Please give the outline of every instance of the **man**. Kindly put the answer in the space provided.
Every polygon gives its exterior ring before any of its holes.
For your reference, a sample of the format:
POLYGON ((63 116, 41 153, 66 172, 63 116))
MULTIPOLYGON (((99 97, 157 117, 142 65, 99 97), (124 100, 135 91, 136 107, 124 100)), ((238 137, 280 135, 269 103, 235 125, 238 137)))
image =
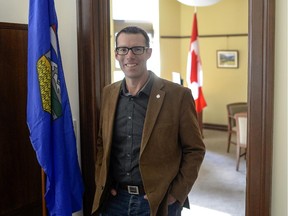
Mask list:
POLYGON ((189 89, 158 77, 152 72, 147 70, 146 62, 151 56, 152 50, 149 46, 149 37, 145 31, 137 27, 131 27, 123 28, 116 36, 116 44, 115 55, 125 76, 124 80, 105 87, 103 93, 101 108, 99 132, 96 149, 96 163, 95 172, 96 191, 93 206, 94 215, 121 216, 133 215, 138 216, 152 216, 181 215, 182 207, 197 177, 199 169, 205 154, 205 149, 199 129, 192 95, 189 89))

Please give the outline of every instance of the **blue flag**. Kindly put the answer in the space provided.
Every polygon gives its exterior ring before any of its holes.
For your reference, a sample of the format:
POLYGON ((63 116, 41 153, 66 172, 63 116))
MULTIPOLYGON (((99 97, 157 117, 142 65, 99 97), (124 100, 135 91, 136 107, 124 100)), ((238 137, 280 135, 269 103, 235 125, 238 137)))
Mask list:
POLYGON ((83 191, 83 183, 77 155, 76 140, 72 120, 72 116, 63 71, 57 33, 58 26, 55 8, 53 0, 30 0, 29 13, 28 36, 28 84, 27 107, 27 122, 30 132, 30 139, 36 154, 39 163, 46 175, 46 190, 45 197, 47 209, 50 216, 71 216, 73 212, 79 211, 82 207, 83 191))

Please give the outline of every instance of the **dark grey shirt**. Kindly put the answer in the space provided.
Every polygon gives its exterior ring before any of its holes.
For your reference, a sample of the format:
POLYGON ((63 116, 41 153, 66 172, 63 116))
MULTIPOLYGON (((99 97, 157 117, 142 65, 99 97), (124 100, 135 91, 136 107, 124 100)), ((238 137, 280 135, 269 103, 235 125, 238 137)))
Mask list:
POLYGON ((113 140, 112 144, 111 161, 111 173, 112 177, 116 182, 124 184, 134 185, 138 185, 142 184, 142 182, 139 167, 139 158, 140 148, 142 137, 143 126, 144 124, 149 97, 153 82, 153 80, 150 75, 150 77, 142 89, 134 97, 129 93, 126 87, 126 83, 125 78, 122 82, 122 86, 118 100, 117 109, 114 121, 113 140))

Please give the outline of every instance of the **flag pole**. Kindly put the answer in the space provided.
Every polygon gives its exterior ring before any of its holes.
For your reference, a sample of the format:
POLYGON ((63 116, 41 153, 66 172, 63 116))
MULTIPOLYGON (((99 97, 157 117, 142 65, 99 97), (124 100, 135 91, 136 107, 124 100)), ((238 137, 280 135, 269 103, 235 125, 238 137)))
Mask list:
MULTIPOLYGON (((202 138, 204 138, 203 129, 203 111, 202 109, 199 113, 197 110, 197 115, 198 123, 200 130, 200 132, 202 136, 202 138)), ((194 15, 198 14, 197 13, 197 6, 194 6, 194 15)), ((198 32, 197 34, 197 41, 198 39, 198 32)))
POLYGON ((42 179, 41 183, 42 181, 41 187, 42 185, 42 216, 47 216, 46 205, 45 196, 45 192, 46 180, 45 182, 46 177, 45 173, 43 169, 41 169, 41 181, 42 179))

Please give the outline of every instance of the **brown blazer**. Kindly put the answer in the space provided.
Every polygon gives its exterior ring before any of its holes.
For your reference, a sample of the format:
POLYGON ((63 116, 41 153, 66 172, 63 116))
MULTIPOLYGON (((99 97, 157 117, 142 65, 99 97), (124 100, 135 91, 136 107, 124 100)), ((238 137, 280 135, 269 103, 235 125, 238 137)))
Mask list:
MULTIPOLYGON (((149 100, 144 125, 140 153, 139 164, 143 183, 148 199, 152 216, 166 216, 168 211, 167 199, 169 192, 183 205, 198 175, 199 169, 205 154, 205 148, 199 128, 194 103, 190 89, 160 78, 152 74, 154 81, 149 100)), ((113 127, 114 118, 121 84, 121 82, 117 82, 104 88, 101 107, 99 134, 96 149, 97 153, 96 158, 95 173, 96 190, 94 199, 92 212, 97 212, 110 192, 110 186, 109 169, 113 127)))

